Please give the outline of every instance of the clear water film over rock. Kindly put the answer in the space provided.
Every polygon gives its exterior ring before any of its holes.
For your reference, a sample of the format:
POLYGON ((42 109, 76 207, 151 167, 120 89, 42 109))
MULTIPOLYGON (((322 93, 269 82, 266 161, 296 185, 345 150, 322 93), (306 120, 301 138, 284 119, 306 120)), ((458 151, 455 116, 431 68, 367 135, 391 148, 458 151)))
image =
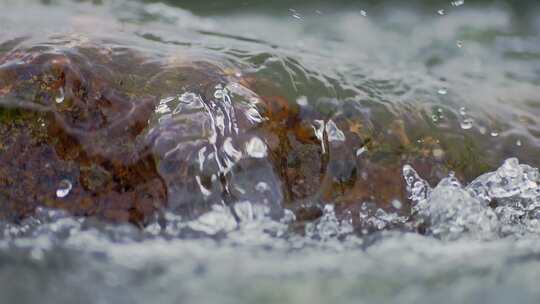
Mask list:
POLYGON ((540 4, 535 1, 283 1, 256 1, 0 0, 0 303, 490 303, 540 303, 540 258, 540 4))

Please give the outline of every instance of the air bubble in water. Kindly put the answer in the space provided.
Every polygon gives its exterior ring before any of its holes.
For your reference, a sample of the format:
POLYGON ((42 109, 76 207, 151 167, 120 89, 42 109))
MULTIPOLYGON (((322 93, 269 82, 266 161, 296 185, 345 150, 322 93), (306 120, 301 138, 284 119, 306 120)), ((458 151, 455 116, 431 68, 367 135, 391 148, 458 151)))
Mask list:
POLYGON ((459 40, 456 42, 456 46, 459 48, 462 48, 463 46, 463 41, 459 40))
POLYGON ((66 179, 64 179, 59 183, 59 187, 58 188, 56 191, 56 196, 59 198, 63 198, 67 196, 70 192, 72 189, 72 185, 70 181, 66 179))
POLYGON ((250 156, 254 158, 262 158, 266 157, 267 153, 267 148, 264 142, 258 137, 254 137, 246 143, 245 147, 246 153, 250 156))
POLYGON ((485 135, 486 133, 486 128, 484 127, 479 127, 478 129, 480 133, 480 134, 485 135))
POLYGON ((440 160, 444 157, 444 151, 442 149, 436 148, 437 149, 433 149, 432 153, 435 159, 440 160))
POLYGON ((437 11, 438 15, 442 16, 445 15, 445 10, 444 9, 440 9, 437 11))
POLYGON ((294 9, 289 9, 289 12, 291 12, 291 15, 294 19, 302 21, 303 19, 304 21, 304 17, 294 9))
POLYGON ((467 130, 472 128, 474 120, 470 118, 467 118, 462 121, 460 125, 463 130, 467 130))
POLYGON ((297 101, 297 104, 303 107, 309 106, 308 105, 308 100, 306 96, 302 96, 298 97, 296 101, 297 101))
POLYGON ((402 208, 402 204, 401 201, 400 201, 396 199, 391 202, 392 206, 396 209, 400 209, 402 208))
POLYGON ((65 96, 63 88, 60 88, 59 91, 59 95, 55 98, 55 102, 58 103, 58 104, 63 102, 65 98, 65 96))
POLYGON ((437 122, 439 120, 439 116, 435 114, 434 113, 431 117, 431 118, 433 122, 437 122))
POLYGON ((443 87, 441 88, 436 92, 440 95, 446 95, 448 92, 447 88, 443 87))
POLYGON ((367 148, 364 146, 362 147, 358 149, 357 148, 356 155, 358 157, 367 151, 367 148))
POLYGON ((360 12, 361 16, 366 17, 367 16, 367 12, 364 10, 360 10, 360 12))
POLYGON ((493 131, 489 134, 493 137, 495 137, 499 136, 499 133, 495 131, 493 131))

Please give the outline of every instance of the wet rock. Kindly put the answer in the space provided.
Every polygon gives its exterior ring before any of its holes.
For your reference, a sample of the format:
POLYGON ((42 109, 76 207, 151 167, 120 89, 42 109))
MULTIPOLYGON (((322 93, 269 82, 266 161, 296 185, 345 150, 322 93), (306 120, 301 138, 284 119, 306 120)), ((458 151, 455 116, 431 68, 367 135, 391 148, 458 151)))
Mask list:
POLYGON ((280 180, 274 173, 274 167, 268 155, 265 131, 256 129, 263 119, 256 108, 257 96, 245 88, 230 86, 225 73, 216 67, 205 63, 157 68, 157 64, 137 70, 144 59, 135 54, 118 57, 99 48, 67 48, 62 52, 43 49, 11 52, 2 58, 0 72, 2 115, 0 130, 0 192, 2 199, 0 217, 15 221, 31 214, 36 207, 43 206, 65 209, 76 215, 96 216, 112 220, 143 224, 148 217, 165 206, 187 217, 200 215, 216 204, 226 205, 244 200, 268 206, 270 214, 279 216, 283 199, 280 180), (231 96, 243 100, 232 103, 231 96))
MULTIPOLYGON (((490 144, 484 137, 464 136, 462 130, 435 129, 421 111, 405 105, 401 108, 367 100, 322 98, 314 100, 281 97, 279 86, 263 78, 229 71, 206 62, 192 61, 157 60, 125 49, 103 49, 90 44, 59 49, 43 48, 14 49, 0 56, 0 217, 16 221, 29 215, 39 206, 60 208, 80 216, 95 216, 115 221, 129 221, 141 226, 162 207, 188 218, 198 217, 217 206, 229 206, 246 201, 264 208, 269 216, 280 218, 286 208, 294 211, 298 222, 309 222, 321 217, 325 206, 332 205, 332 214, 358 227, 379 227, 378 221, 365 222, 361 214, 367 212, 379 218, 393 217, 400 224, 402 216, 411 213, 411 201, 400 172, 405 164, 410 164, 432 185, 455 170, 455 176, 465 182, 496 167, 505 156, 505 151, 492 151, 484 157, 478 152, 490 144)), ((240 220, 233 207, 232 214, 240 220)))
POLYGON ((146 98, 132 99, 108 86, 111 80, 96 74, 94 67, 84 66, 75 63, 81 58, 73 58, 68 54, 61 55, 30 51, 21 59, 16 55, 14 60, 3 58, 0 81, 7 89, 2 94, 3 118, 0 134, 2 144, 0 181, 0 192, 2 196, 2 218, 17 220, 30 214, 38 205, 65 209, 76 215, 98 216, 113 220, 143 223, 145 217, 164 204, 166 197, 166 189, 156 169, 152 155, 145 151, 144 145, 138 138, 146 126, 148 118, 153 111, 152 100, 146 98), (65 183, 70 183, 70 190, 58 196, 57 191, 65 183), (8 114, 17 114, 12 118, 8 114))

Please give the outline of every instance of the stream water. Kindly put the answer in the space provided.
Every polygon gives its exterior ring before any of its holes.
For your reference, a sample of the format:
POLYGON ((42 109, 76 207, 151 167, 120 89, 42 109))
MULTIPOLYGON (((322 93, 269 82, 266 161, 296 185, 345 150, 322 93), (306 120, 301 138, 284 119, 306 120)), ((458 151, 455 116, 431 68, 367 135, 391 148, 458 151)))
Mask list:
MULTIPOLYGON (((28 60, 16 50, 88 59, 89 69, 101 58, 70 51, 74 49, 98 49, 117 64, 110 70, 94 68, 95 77, 126 73, 151 84, 171 78, 157 94, 161 102, 152 111, 151 128, 145 135, 163 165, 173 156, 194 149, 193 160, 203 173, 196 180, 203 198, 213 197, 214 176, 204 183, 203 169, 216 167, 225 174, 239 165, 243 154, 257 160, 256 166, 245 165, 251 175, 238 171, 228 186, 238 199, 224 204, 212 204, 187 216, 179 211, 200 197, 188 195, 177 175, 166 175, 166 166, 158 169, 168 189, 169 208, 160 209, 160 216, 150 217, 143 226, 113 223, 40 206, 33 215, 16 221, 0 220, 0 303, 434 303, 540 303, 540 257, 540 123, 540 5, 534 1, 163 1, 30 1, 0 0, 0 103, 7 107, 9 87, 2 73, 28 60), (353 132, 341 117, 363 117, 361 124, 385 140, 417 146, 397 162, 392 162, 396 149, 369 154, 377 148, 359 145, 349 157, 380 159, 391 162, 384 174, 403 183, 406 199, 381 202, 385 208, 373 208, 367 201, 341 202, 339 196, 321 199, 322 217, 301 224, 285 202, 308 182, 299 183, 288 193, 276 191, 278 182, 265 160, 272 141, 252 126, 261 120, 251 91, 243 87, 251 79, 262 79, 258 95, 277 95, 302 109, 300 117, 314 129, 316 155, 329 154, 329 164, 339 164, 340 146, 353 132), (211 66, 231 74, 234 81, 192 74, 195 83, 209 82, 215 100, 242 104, 242 108, 222 108, 192 92, 196 85, 177 85, 172 77, 158 71, 187 63, 211 66), (185 115, 198 115, 200 108, 211 113, 213 130, 203 146, 179 145, 202 128, 207 128, 206 116, 188 127, 176 124, 185 115), (411 160, 425 150, 435 159, 450 157, 453 168, 428 175, 411 160), (403 119, 407 141, 391 123, 403 119), (234 148, 245 142, 244 150, 234 148)), ((62 200, 79 195, 79 185, 67 173, 51 194, 62 200)), ((87 151, 100 151, 114 159, 107 146, 85 135, 77 139, 87 151)), ((60 107, 70 92, 61 90, 53 100, 60 107)), ((345 171, 346 163, 335 169, 338 175, 345 171)), ((200 116, 189 116, 192 123, 200 116)))

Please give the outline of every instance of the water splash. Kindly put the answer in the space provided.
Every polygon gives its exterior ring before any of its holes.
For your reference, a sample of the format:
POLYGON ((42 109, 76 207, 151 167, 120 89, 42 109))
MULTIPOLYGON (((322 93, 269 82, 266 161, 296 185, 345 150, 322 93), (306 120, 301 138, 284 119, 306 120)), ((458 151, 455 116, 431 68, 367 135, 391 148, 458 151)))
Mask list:
POLYGON ((498 170, 481 175, 464 188, 452 173, 445 178, 433 189, 407 164, 403 169, 403 175, 407 184, 407 189, 410 198, 414 203, 412 215, 417 224, 427 225, 429 233, 444 239, 454 239, 462 237, 470 237, 484 239, 491 239, 511 233, 517 234, 534 231, 538 231, 538 211, 540 207, 540 180, 538 169, 525 165, 521 165, 516 158, 510 158, 505 161, 498 170))
POLYGON ((347 218, 340 220, 336 217, 334 205, 328 204, 324 206, 323 213, 322 217, 312 223, 307 224, 305 229, 306 235, 311 238, 315 238, 323 240, 326 240, 338 237, 344 235, 349 234, 353 231, 352 220, 351 218, 347 218))

